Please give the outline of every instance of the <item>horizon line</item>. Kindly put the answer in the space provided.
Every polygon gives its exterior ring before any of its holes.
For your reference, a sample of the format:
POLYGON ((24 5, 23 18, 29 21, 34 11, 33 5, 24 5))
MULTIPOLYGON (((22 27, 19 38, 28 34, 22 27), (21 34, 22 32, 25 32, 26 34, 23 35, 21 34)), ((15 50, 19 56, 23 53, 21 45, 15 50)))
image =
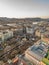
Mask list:
POLYGON ((49 16, 37 16, 31 17, 33 16, 29 17, 30 16, 26 17, 27 16, 21 17, 12 17, 4 16, 0 16, 0 18, 15 18, 19 19, 26 18, 47 18, 45 19, 49 18, 49 16))

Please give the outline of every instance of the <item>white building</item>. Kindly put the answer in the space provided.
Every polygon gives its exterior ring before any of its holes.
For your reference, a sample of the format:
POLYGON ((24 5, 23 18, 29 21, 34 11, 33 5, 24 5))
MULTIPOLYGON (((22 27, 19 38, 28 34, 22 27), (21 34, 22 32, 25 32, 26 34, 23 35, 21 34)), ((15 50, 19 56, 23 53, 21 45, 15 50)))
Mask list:
POLYGON ((7 30, 3 31, 0 31, 0 41, 4 42, 6 40, 12 37, 13 37, 13 31, 7 30))
POLYGON ((26 32, 29 34, 33 34, 34 32, 34 31, 33 27, 28 26, 27 28, 26 26, 26 32))

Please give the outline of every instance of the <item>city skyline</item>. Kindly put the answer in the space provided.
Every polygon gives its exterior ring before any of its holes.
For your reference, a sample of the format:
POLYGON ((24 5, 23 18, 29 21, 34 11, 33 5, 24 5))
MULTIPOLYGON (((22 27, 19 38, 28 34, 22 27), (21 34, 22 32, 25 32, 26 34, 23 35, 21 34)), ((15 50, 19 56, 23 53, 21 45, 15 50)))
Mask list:
POLYGON ((4 17, 15 18, 20 18, 31 17, 29 18, 33 17, 36 17, 49 18, 49 0, 0 0, 0 17, 4 17))

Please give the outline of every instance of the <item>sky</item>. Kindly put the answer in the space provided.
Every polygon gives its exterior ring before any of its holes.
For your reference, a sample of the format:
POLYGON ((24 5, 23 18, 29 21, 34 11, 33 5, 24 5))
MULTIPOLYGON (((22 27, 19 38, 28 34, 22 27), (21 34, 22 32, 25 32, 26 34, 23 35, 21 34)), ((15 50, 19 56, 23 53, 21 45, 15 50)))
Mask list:
POLYGON ((0 17, 4 17, 15 18, 20 18, 33 17, 49 17, 49 0, 0 0, 0 17))

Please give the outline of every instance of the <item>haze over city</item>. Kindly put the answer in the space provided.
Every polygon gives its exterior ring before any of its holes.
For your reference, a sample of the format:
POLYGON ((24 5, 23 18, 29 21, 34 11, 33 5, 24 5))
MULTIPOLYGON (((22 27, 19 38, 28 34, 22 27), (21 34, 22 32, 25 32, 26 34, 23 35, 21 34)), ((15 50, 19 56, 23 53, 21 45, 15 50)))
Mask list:
POLYGON ((16 18, 20 18, 31 17, 29 18, 34 17, 41 17, 48 18, 49 16, 49 0, 0 0, 0 17, 5 17, 14 18, 12 17, 16 18))

